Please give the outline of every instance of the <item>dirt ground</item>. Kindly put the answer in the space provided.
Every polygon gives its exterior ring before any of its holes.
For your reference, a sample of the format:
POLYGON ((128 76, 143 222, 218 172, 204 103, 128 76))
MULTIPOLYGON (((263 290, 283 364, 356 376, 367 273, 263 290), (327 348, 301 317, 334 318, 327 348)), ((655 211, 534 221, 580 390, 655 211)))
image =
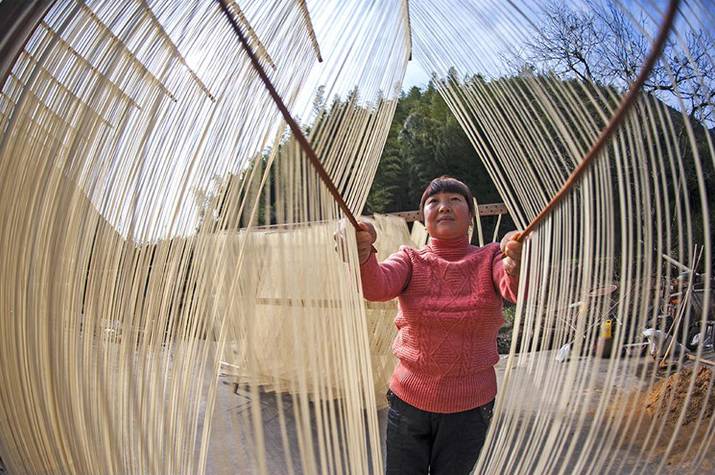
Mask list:
POLYGON ((660 413, 668 424, 677 424, 681 411, 686 408, 681 425, 688 425, 696 421, 700 418, 708 418, 712 415, 715 404, 715 393, 712 389, 712 370, 702 366, 694 373, 694 368, 688 367, 658 382, 655 386, 645 397, 645 412, 651 416, 656 416, 660 413), (692 381, 693 387, 690 395, 687 395, 692 381))
POLYGON ((704 440, 713 422, 713 414, 715 407, 715 389, 713 385, 713 372, 706 367, 700 366, 695 373, 691 363, 678 372, 666 372, 658 377, 652 387, 641 390, 634 390, 624 393, 611 404, 609 412, 615 419, 624 406, 629 417, 617 423, 617 430, 635 451, 649 453, 649 458, 654 461, 661 461, 665 458, 665 467, 677 467, 687 471, 700 457, 705 456, 697 470, 698 473, 715 473, 715 465, 710 455, 715 451, 715 440, 711 439, 708 443, 704 440))
MULTIPOLYGON (((683 407, 690 373, 686 371, 668 378, 664 373, 657 377, 651 387, 642 381, 655 370, 655 364, 649 356, 622 360, 624 364, 638 364, 638 370, 623 381, 608 410, 612 417, 610 423, 604 424, 604 437, 615 429, 620 440, 612 454, 617 462, 609 473, 630 473, 635 470, 645 473, 661 472, 666 474, 697 473, 715 473, 715 468, 708 458, 715 447, 707 448, 704 463, 696 471, 691 462, 700 446, 707 427, 705 423, 698 424, 698 419, 710 423, 713 412, 713 393, 706 394, 713 377, 711 372, 700 371, 683 419, 672 446, 668 446, 683 407), (674 400, 669 406, 665 405, 668 399, 674 400), (644 452, 649 454, 645 457, 637 455, 644 452), (628 417, 623 418, 624 408, 628 417)), ((249 407, 247 395, 239 396, 233 393, 231 384, 220 384, 207 470, 211 474, 219 475, 235 473, 235 467, 242 467, 242 473, 255 473, 249 440, 251 435, 241 428, 239 414, 249 407)), ((283 473, 286 461, 281 450, 281 429, 275 416, 277 397, 263 397, 262 402, 265 417, 263 429, 267 445, 273 448, 267 462, 269 473, 283 473)), ((599 379, 588 395, 582 395, 597 401, 604 392, 608 360, 600 360, 597 368, 599 379)), ((517 366, 512 375, 512 383, 524 392, 530 392, 531 377, 525 367, 517 366)), ((543 412, 545 405, 534 398, 534 408, 526 408, 526 416, 543 412)), ((500 386, 504 375, 506 359, 502 358, 496 368, 500 386)), ((386 410, 379 410, 380 438, 384 437, 386 410)), ((286 410, 291 405, 290 398, 285 396, 281 403, 286 410)), ((298 468, 299 460, 295 457, 291 462, 298 468)), ((288 437, 294 443, 295 434, 289 432, 288 437)), ((543 356, 553 360, 553 351, 543 356)), ((384 440, 380 441, 384 451, 384 440)))

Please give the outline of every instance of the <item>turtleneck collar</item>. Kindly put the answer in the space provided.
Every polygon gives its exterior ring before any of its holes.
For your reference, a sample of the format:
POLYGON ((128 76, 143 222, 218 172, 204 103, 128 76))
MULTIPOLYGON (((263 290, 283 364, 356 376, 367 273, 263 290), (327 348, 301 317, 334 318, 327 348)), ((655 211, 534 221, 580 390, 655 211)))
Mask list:
POLYGON ((463 237, 451 239, 438 239, 430 236, 429 246, 432 252, 441 258, 452 261, 462 259, 468 253, 470 246, 468 235, 463 236, 463 237))

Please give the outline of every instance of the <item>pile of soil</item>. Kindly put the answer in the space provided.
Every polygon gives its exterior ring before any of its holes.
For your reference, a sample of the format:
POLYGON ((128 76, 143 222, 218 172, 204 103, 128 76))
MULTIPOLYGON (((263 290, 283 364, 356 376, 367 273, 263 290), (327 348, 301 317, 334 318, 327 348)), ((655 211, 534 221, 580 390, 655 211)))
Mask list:
MULTIPOLYGON (((708 447, 704 453, 711 453, 715 447, 715 439, 710 439, 708 429, 715 407, 715 386, 708 395, 708 389, 713 381, 713 372, 707 368, 701 366, 695 374, 692 367, 685 367, 680 371, 658 381, 649 389, 642 392, 637 390, 619 393, 607 410, 612 417, 620 419, 613 428, 623 439, 619 456, 636 459, 645 455, 645 459, 656 464, 661 463, 665 457, 666 466, 670 467, 665 473, 680 473, 695 469, 692 465, 695 456, 700 453, 701 444, 708 443, 708 447), (693 374, 696 376, 694 386, 686 408, 686 397, 693 374), (678 420, 684 409, 686 414, 678 427, 678 420), (674 435, 673 445, 665 455, 674 435), (703 414, 700 424, 697 423, 702 410, 703 414), (624 410, 627 417, 623 417, 624 410)), ((715 462, 706 456, 701 462, 698 473, 715 473, 715 462)), ((642 371, 656 370, 650 366, 643 366, 642 371)))
MULTIPOLYGON (((676 424, 679 417, 684 408, 688 391, 693 375, 693 368, 684 368, 679 372, 673 374, 669 377, 655 384, 651 391, 645 397, 645 411, 649 416, 661 415, 669 424, 676 424)), ((715 388, 712 388, 712 373, 708 368, 700 367, 695 376, 695 384, 686 408, 682 425, 687 425, 699 419, 701 411, 704 411, 703 418, 708 418, 712 416, 715 405, 715 388)))

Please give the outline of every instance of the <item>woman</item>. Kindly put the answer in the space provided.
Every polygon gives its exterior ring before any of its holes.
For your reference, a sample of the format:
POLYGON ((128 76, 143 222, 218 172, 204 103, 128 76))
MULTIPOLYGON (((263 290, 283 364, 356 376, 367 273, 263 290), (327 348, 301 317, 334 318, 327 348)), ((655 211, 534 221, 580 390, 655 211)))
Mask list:
POLYGON ((480 247, 470 245, 467 233, 475 212, 471 191, 464 183, 450 177, 441 177, 432 181, 424 191, 420 204, 420 210, 430 237, 429 245, 421 250, 403 247, 380 264, 376 260, 373 244, 378 236, 371 225, 362 222, 357 238, 364 298, 373 301, 385 301, 398 297, 399 309, 395 321, 398 332, 392 347, 398 362, 392 376, 387 397, 390 405, 388 414, 386 470, 387 474, 466 474, 473 468, 485 439, 497 389, 494 366, 499 360, 495 338, 502 323, 502 298, 516 301, 522 244, 509 239, 516 233, 507 234, 500 246, 496 244, 480 247))

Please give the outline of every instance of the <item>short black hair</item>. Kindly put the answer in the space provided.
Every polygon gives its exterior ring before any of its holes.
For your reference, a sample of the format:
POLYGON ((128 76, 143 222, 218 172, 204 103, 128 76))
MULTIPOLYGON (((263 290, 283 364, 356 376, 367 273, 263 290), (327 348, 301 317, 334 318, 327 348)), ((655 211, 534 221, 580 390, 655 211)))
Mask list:
POLYGON ((419 210, 421 219, 424 219, 424 215, 423 211, 426 200, 430 197, 438 193, 456 193, 465 197, 471 216, 475 216, 474 202, 472 193, 468 186, 459 180, 448 176, 444 175, 434 179, 428 184, 423 193, 420 203, 419 210))

